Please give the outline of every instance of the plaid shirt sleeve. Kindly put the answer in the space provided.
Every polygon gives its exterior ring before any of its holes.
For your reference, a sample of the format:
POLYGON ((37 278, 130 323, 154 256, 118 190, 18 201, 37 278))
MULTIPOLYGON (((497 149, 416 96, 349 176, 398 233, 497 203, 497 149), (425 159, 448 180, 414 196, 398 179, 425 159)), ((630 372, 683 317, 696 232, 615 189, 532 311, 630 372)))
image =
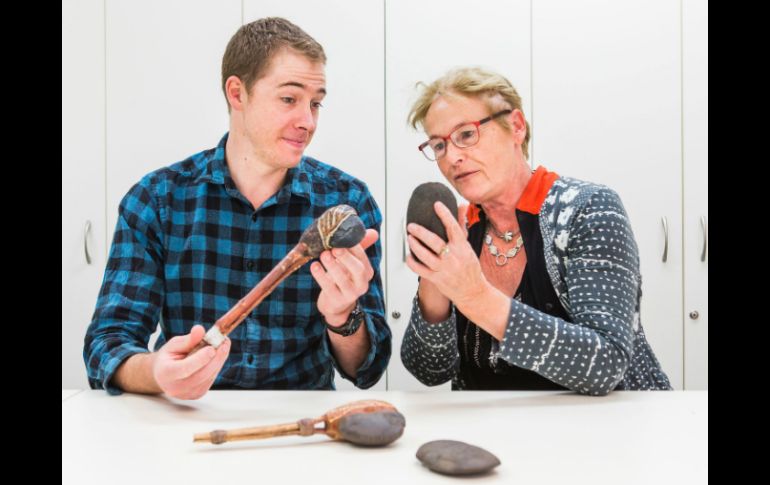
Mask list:
POLYGON ((85 338, 84 355, 89 383, 92 388, 104 388, 111 394, 121 394, 121 390, 111 382, 118 367, 128 358, 137 353, 148 352, 148 341, 157 325, 162 304, 164 287, 162 273, 162 234, 155 200, 146 178, 131 189, 120 204, 119 215, 101 289, 94 314, 85 338))
MULTIPOLYGON (((370 339, 370 345, 369 350, 364 360, 358 369, 355 379, 346 374, 332 354, 333 365, 342 377, 354 383, 356 387, 363 389, 369 388, 378 382, 384 373, 391 357, 391 332, 386 322, 383 291, 380 267, 382 256, 380 238, 375 243, 366 250, 368 256, 374 272, 374 276, 370 282, 368 292, 360 298, 359 302, 365 315, 365 323, 370 339)), ((381 230, 382 218, 379 208, 369 191, 365 190, 362 194, 361 203, 355 208, 365 227, 375 229, 379 234, 381 230)), ((327 346, 331 346, 328 334, 326 338, 327 346)))

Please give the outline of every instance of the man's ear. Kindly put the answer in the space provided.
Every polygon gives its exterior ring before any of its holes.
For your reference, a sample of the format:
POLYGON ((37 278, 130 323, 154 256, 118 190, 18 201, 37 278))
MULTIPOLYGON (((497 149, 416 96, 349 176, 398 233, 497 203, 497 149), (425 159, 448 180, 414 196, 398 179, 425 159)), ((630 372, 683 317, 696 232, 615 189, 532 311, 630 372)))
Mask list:
POLYGON ((232 110, 239 111, 243 110, 244 96, 244 91, 245 87, 241 80, 236 76, 233 75, 228 78, 225 83, 225 91, 228 102, 232 110))

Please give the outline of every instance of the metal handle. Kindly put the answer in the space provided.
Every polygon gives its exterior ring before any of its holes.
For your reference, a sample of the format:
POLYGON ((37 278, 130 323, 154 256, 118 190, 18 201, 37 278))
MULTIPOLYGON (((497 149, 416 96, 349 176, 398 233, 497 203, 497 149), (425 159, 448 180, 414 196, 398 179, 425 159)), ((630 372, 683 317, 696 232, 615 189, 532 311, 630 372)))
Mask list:
POLYGON ((402 220, 402 261, 406 264, 408 254, 410 250, 408 245, 406 223, 406 217, 403 217, 402 220))
POLYGON ((87 220, 85 225, 84 234, 84 249, 86 262, 89 266, 92 262, 91 256, 90 254, 88 244, 92 225, 90 220, 87 220))
POLYGON ((707 227, 707 221, 705 216, 701 216, 700 220, 703 236, 703 245, 701 254, 700 259, 702 262, 706 262, 707 247, 708 243, 707 234, 708 234, 707 227))
POLYGON ((665 216, 661 219, 664 232, 664 248, 662 258, 662 262, 667 262, 668 245, 669 237, 669 233, 667 219, 665 216))

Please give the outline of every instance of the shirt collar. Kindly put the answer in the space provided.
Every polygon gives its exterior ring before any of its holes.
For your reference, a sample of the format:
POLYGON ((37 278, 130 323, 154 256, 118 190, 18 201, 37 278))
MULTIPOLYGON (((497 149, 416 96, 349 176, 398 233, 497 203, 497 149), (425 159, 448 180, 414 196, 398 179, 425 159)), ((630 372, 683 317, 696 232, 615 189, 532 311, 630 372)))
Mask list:
MULTIPOLYGON (((557 173, 549 171, 540 165, 534 172, 523 192, 517 204, 516 209, 536 215, 538 215, 542 205, 553 184, 560 177, 557 173)), ((469 227, 480 221, 481 206, 474 204, 470 204, 467 211, 467 226, 469 227)))
MULTIPOLYGON (((311 196, 311 184, 312 170, 310 158, 303 155, 298 165, 289 169, 283 185, 274 196, 277 202, 287 202, 292 195, 300 196, 309 200, 311 196)), ((236 189, 226 162, 226 155, 225 148, 229 133, 225 133, 216 147, 208 153, 199 181, 222 185, 227 189, 236 189)))

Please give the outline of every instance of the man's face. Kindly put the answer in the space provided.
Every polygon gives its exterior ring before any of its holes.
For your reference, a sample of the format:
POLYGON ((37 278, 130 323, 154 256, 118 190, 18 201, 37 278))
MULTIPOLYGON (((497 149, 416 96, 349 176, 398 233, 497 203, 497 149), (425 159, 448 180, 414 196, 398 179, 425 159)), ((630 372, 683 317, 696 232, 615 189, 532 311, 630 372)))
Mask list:
POLYGON ((242 117, 241 122, 235 125, 244 132, 240 134, 248 140, 259 162, 276 169, 292 168, 298 164, 305 148, 310 142, 316 129, 321 102, 326 95, 324 64, 315 63, 288 48, 275 54, 270 62, 266 75, 255 82, 249 93, 242 94, 242 109, 232 115, 242 117))

